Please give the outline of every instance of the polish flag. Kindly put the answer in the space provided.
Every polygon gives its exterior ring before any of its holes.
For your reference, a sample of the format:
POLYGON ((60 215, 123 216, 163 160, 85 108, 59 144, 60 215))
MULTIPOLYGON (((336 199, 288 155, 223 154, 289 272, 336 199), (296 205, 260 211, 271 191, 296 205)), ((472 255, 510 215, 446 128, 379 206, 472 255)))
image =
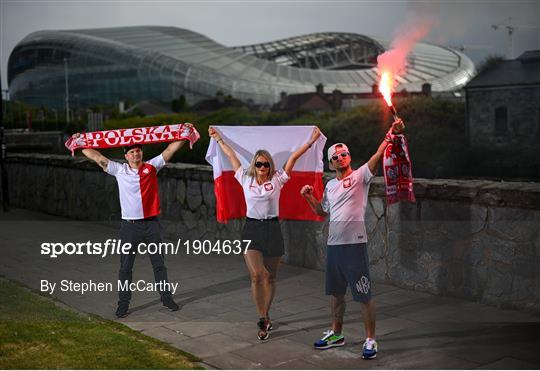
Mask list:
MULTIPOLYGON (((221 137, 235 152, 242 166, 247 169, 256 151, 260 149, 266 149, 272 156, 277 170, 282 169, 291 154, 309 140, 313 132, 314 126, 213 126, 219 133, 221 137)), ((306 201, 300 194, 301 187, 307 184, 314 186, 314 194, 317 199, 321 200, 323 191, 323 150, 326 142, 326 138, 322 133, 317 141, 298 159, 294 167, 290 178, 281 191, 279 209, 279 219, 323 221, 324 220, 313 212, 306 201)), ((246 205, 242 188, 234 176, 234 172, 228 158, 221 150, 219 144, 212 138, 205 159, 213 166, 214 188, 216 199, 216 213, 218 222, 226 222, 230 219, 246 217, 246 205)))

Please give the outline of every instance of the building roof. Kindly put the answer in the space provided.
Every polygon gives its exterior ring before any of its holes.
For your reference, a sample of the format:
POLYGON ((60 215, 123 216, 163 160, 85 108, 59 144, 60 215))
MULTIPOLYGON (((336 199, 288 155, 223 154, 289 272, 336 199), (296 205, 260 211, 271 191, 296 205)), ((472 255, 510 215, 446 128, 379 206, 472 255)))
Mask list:
POLYGON ((516 86, 540 84, 540 50, 528 51, 524 53, 516 59, 512 60, 502 60, 491 67, 481 72, 468 83, 465 88, 493 87, 508 86, 516 86))
MULTIPOLYGON (((76 57, 88 65, 69 68, 83 72, 92 68, 98 73, 106 68, 113 77, 125 75, 148 79, 159 78, 163 81, 169 81, 172 87, 164 90, 174 91, 176 96, 183 93, 191 103, 215 96, 216 92, 220 91, 244 101, 251 99, 257 104, 272 104, 279 101, 281 91, 294 94, 311 92, 313 86, 322 83, 331 91, 337 89, 345 93, 368 93, 379 78, 375 58, 390 47, 390 42, 384 39, 351 33, 315 33, 254 45, 231 47, 223 45, 203 35, 186 29, 157 26, 134 26, 128 27, 34 32, 26 37, 15 47, 8 64, 8 80, 15 95, 27 87, 26 82, 31 81, 37 85, 47 82, 53 72, 61 78, 62 70, 43 72, 45 66, 32 61, 43 50, 51 53, 51 58, 69 57, 72 66, 76 57)), ((430 83, 434 92, 455 90, 464 86, 475 73, 474 65, 468 57, 456 50, 428 43, 416 43, 407 58, 407 73, 397 79, 398 83, 396 90, 421 91, 422 83, 430 83)))
POLYGON ((292 111, 297 110, 303 108, 306 104, 311 107, 305 107, 306 109, 315 107, 317 109, 332 109, 332 94, 319 94, 315 92, 310 93, 294 94, 284 97, 277 103, 272 107, 272 111, 292 111))
POLYGON ((153 116, 161 114, 173 114, 174 112, 169 108, 162 105, 158 103, 146 101, 142 101, 128 108, 124 113, 131 113, 138 110, 144 114, 144 116, 153 116))
POLYGON ((217 97, 206 99, 201 101, 197 103, 191 107, 191 111, 204 113, 205 112, 210 112, 225 108, 234 107, 238 108, 243 107, 250 108, 249 105, 233 97, 227 96, 227 97, 218 95, 217 97))

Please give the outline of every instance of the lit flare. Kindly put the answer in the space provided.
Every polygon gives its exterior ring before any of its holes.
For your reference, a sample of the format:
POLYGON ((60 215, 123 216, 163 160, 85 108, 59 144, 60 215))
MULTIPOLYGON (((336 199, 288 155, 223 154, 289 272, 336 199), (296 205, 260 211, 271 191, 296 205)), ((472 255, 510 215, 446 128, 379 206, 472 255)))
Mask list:
POLYGON ((381 75, 379 86, 379 90, 391 111, 393 116, 395 120, 398 120, 397 112, 395 108, 392 103, 391 99, 393 87, 393 78, 392 73, 388 71, 384 71, 381 75))
POLYGON ((387 71, 384 71, 381 76, 380 82, 379 85, 379 90, 382 95, 383 95, 384 99, 389 107, 393 107, 391 98, 393 83, 391 73, 387 71))

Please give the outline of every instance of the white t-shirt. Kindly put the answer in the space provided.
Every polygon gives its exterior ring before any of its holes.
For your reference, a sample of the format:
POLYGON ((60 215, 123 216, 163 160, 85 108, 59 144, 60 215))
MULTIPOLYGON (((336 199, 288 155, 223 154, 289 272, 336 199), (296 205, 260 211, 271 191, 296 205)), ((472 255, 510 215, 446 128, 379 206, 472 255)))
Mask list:
POLYGON ((256 180, 248 175, 246 169, 240 167, 235 173, 235 177, 242 186, 247 208, 247 217, 257 219, 269 219, 279 216, 279 203, 280 191, 284 185, 290 178, 284 170, 278 170, 274 175, 271 180, 259 185, 256 180))
POLYGON ((334 178, 327 183, 325 188, 321 205, 323 210, 329 214, 329 228, 328 245, 354 244, 367 242, 367 235, 364 220, 369 188, 370 183, 374 176, 371 172, 366 163, 358 169, 353 171, 349 176, 340 180, 334 178))
POLYGON ((163 168, 166 163, 161 154, 142 164, 138 170, 132 168, 126 163, 120 163, 109 160, 106 172, 111 175, 115 176, 117 181, 119 192, 122 216, 122 219, 131 220, 142 219, 155 216, 160 213, 159 191, 158 189, 157 172, 163 168))

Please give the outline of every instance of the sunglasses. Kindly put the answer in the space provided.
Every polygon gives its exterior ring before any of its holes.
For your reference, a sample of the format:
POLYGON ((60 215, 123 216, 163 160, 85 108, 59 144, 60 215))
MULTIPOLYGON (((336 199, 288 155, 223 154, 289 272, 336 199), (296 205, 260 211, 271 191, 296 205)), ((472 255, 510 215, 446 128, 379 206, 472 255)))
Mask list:
POLYGON ((349 153, 345 151, 343 152, 342 152, 337 155, 334 155, 330 158, 334 161, 335 161, 339 158, 337 157, 340 156, 344 158, 350 155, 349 154, 349 153))
POLYGON ((260 168, 264 166, 265 168, 269 168, 270 167, 270 163, 268 162, 261 162, 257 161, 255 164, 256 169, 257 168, 260 168))

